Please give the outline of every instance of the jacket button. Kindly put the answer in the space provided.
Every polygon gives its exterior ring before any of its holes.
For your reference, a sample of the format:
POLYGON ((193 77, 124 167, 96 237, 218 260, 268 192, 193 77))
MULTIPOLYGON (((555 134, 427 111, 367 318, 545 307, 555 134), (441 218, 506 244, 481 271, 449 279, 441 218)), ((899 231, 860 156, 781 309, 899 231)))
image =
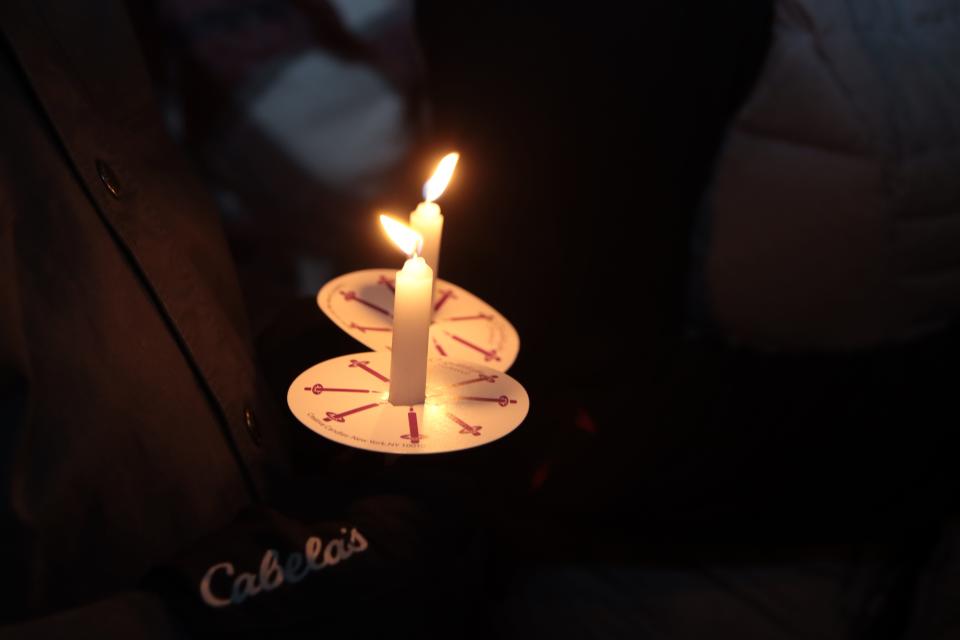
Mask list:
POLYGON ((253 411, 249 408, 245 408, 243 411, 244 423, 249 435, 256 445, 260 447, 261 441, 261 433, 253 411))
POLYGON ((96 167, 100 178, 105 187, 108 191, 115 199, 119 199, 121 194, 120 185, 118 179, 110 166, 102 160, 96 159, 96 167))

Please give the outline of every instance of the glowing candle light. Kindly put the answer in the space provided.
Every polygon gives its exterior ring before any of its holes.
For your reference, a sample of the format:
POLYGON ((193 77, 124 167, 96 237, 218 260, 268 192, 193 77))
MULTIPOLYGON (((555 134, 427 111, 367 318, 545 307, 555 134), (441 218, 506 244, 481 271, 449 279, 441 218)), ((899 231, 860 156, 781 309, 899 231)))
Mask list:
POLYGON ((425 394, 429 330, 432 312, 433 270, 419 254, 423 241, 421 235, 400 222, 382 214, 379 220, 391 240, 409 257, 401 270, 396 273, 392 339, 389 401, 395 405, 416 405, 424 402, 425 394))
MULTIPOLYGON (((451 179, 459 158, 458 152, 453 152, 446 155, 439 163, 430 179, 424 184, 423 191, 424 200, 410 216, 410 226, 423 237, 423 245, 422 256, 433 271, 435 278, 438 277, 440 252, 443 224, 444 220, 439 207, 435 201, 443 194, 451 179)), ((432 289, 435 295, 436 284, 436 278, 432 289)))

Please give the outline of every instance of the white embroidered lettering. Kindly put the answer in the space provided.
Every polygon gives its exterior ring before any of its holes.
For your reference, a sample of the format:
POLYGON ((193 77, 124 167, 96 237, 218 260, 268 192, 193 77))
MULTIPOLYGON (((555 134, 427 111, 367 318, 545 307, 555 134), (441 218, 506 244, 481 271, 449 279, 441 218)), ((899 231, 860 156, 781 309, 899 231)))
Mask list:
POLYGON ((351 529, 350 545, 353 552, 362 552, 368 548, 368 542, 365 538, 355 527, 351 529))
POLYGON ((223 562, 214 565, 210 567, 204 576, 201 582, 200 588, 202 599, 208 606, 215 607, 220 607, 229 606, 231 603, 230 599, 220 598, 213 594, 211 586, 212 578, 217 571, 222 569, 228 577, 234 576, 234 568, 232 564, 227 562, 223 562))
POLYGON ((242 603, 248 597, 256 595, 260 592, 260 588, 256 583, 256 576, 250 573, 241 573, 235 581, 233 585, 231 602, 235 604, 242 603))
MULTIPOLYGON (((346 540, 338 541, 340 546, 339 561, 343 561, 346 560, 352 556, 354 552, 352 545, 346 540)), ((347 532, 347 529, 341 527, 340 532, 342 536, 346 536, 347 532)))
POLYGON ((309 537, 306 543, 305 548, 306 561, 311 570, 318 570, 323 568, 325 566, 317 560, 321 555, 322 543, 321 539, 317 537, 309 537))
POLYGON ((343 542, 338 539, 329 541, 324 551, 324 564, 328 566, 334 566, 339 563, 343 554, 343 542))
POLYGON ((271 591, 284 583, 284 575, 283 571, 278 564, 278 551, 271 549, 265 553, 260 566, 260 582, 263 589, 267 591, 271 591))
POLYGON ((297 583, 305 577, 309 571, 309 567, 305 566, 303 553, 293 552, 287 559, 284 567, 285 581, 293 584, 297 583))
MULTIPOLYGON (((351 528, 349 539, 334 538, 325 545, 320 537, 312 536, 307 539, 304 546, 304 553, 292 552, 281 566, 279 551, 269 548, 262 557, 257 574, 242 572, 233 580, 230 598, 220 597, 213 592, 213 580, 222 572, 226 578, 232 578, 237 570, 231 562, 224 562, 213 565, 208 569, 200 583, 200 590, 203 601, 209 606, 218 608, 240 603, 264 591, 270 592, 286 583, 294 584, 300 582, 311 572, 334 566, 367 549, 369 545, 365 537, 355 528, 351 528)), ((343 528, 339 530, 342 536, 347 536, 347 529, 343 528)))

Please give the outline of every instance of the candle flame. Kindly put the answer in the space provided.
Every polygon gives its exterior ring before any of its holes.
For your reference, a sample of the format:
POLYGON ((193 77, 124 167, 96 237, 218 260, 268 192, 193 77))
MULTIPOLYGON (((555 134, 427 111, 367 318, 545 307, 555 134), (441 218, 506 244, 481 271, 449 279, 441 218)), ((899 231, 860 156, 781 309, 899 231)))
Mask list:
POLYGON ((459 153, 455 152, 451 152, 442 158, 430 179, 424 184, 423 191, 424 199, 428 202, 432 202, 439 198, 447 188, 459 159, 459 153))
POLYGON ((422 250, 423 240, 422 235, 399 221, 387 215, 381 214, 379 217, 381 225, 388 236, 401 250, 409 256, 419 255, 422 250))

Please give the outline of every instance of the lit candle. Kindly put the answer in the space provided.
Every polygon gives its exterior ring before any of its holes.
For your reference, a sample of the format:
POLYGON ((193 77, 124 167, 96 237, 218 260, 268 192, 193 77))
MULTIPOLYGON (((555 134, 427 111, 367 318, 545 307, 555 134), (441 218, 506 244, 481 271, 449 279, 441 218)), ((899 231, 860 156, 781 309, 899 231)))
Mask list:
POLYGON ((380 221, 388 235, 409 257, 401 270, 396 273, 392 340, 389 400, 391 404, 409 406, 423 403, 425 398, 428 340, 432 308, 433 271, 423 258, 419 255, 423 240, 420 234, 390 217, 381 214, 380 221))
MULTIPOLYGON (((423 193, 425 201, 420 203, 417 208, 410 216, 410 224, 413 229, 422 235, 423 241, 422 256, 433 271, 434 275, 438 278, 440 252, 443 224, 444 220, 439 207, 435 202, 443 193, 448 185, 459 158, 459 153, 453 152, 446 155, 440 162, 430 179, 424 184, 423 193)), ((436 278, 432 289, 435 296, 436 283, 436 278)))

